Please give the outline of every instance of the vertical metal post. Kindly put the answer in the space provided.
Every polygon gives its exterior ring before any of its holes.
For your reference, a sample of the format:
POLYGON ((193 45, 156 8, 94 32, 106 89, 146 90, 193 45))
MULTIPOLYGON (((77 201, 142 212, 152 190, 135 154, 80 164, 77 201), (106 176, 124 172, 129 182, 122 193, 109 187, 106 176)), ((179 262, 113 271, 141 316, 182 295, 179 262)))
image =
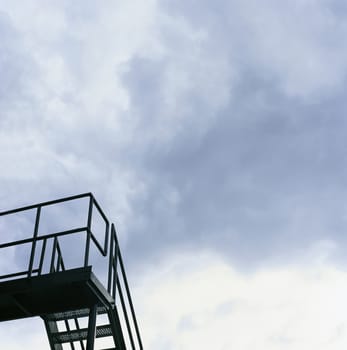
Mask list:
POLYGON ((41 211, 41 206, 38 206, 37 209, 35 223, 33 238, 32 246, 29 264, 28 271, 28 277, 31 277, 33 268, 35 253, 37 239, 39 224, 40 217, 41 211))
POLYGON ((111 295, 111 287, 113 271, 113 263, 114 247, 113 249, 114 243, 114 225, 112 222, 111 227, 111 229, 109 255, 109 260, 108 279, 108 285, 107 290, 111 295))
POLYGON ((50 273, 52 273, 56 272, 55 269, 54 265, 55 259, 57 248, 57 237, 55 237, 53 243, 52 252, 50 268, 50 273))
POLYGON ((109 246, 108 248, 108 241, 110 233, 109 226, 110 226, 108 221, 106 221, 105 228, 105 243, 103 248, 104 252, 104 256, 107 256, 108 250, 109 246))
POLYGON ((95 304, 90 310, 89 316, 88 327, 87 343, 86 350, 94 350, 94 346, 96 331, 96 324, 97 308, 97 304, 95 304))
POLYGON ((43 266, 45 253, 47 241, 47 239, 44 239, 43 242, 41 252, 41 254, 38 271, 38 275, 41 275, 42 274, 42 270, 43 266))
POLYGON ((65 270, 65 265, 63 259, 62 254, 59 243, 58 238, 57 239, 57 243, 56 247, 58 255, 57 268, 57 272, 58 270, 59 272, 61 267, 61 271, 66 271, 65 270))
POLYGON ((114 256, 112 263, 113 269, 113 287, 112 296, 116 302, 116 293, 118 274, 117 268, 118 262, 118 258, 119 248, 118 241, 115 229, 114 229, 113 233, 113 237, 115 245, 114 256))
POLYGON ((91 233, 92 216, 93 204, 93 198, 91 194, 90 198, 88 214, 87 231, 86 243, 85 252, 84 266, 87 267, 89 262, 89 253, 90 249, 91 233))

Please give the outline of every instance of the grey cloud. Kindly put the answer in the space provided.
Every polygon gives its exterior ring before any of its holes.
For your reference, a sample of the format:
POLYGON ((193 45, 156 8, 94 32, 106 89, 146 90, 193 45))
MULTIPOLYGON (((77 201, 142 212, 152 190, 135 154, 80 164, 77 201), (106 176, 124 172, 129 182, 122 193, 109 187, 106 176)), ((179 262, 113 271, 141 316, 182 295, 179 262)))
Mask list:
POLYGON ((319 98, 327 94, 334 94, 341 85, 345 79, 346 61, 346 51, 342 43, 346 34, 344 23, 343 12, 336 11, 336 2, 327 3, 322 1, 310 2, 296 1, 294 6, 291 1, 278 2, 270 0, 262 3, 261 7, 257 1, 242 2, 232 1, 217 1, 211 8, 210 4, 190 1, 184 3, 174 2, 166 2, 164 8, 178 17, 182 16, 197 30, 203 30, 209 35, 211 51, 218 51, 226 53, 236 62, 241 64, 240 70, 246 66, 255 68, 259 74, 278 80, 279 87, 286 93, 292 96, 319 98))
MULTIPOLYGON (((234 88, 228 105, 216 113, 213 121, 204 135, 194 132, 193 128, 178 133, 169 145, 150 143, 144 145, 142 150, 136 149, 143 158, 141 165, 141 174, 147 186, 146 194, 133 201, 134 212, 141 216, 140 224, 134 223, 130 234, 134 237, 131 241, 133 253, 169 251, 189 246, 211 248, 223 253, 242 266, 252 265, 276 257, 293 259, 317 240, 328 238, 344 243, 343 233, 346 224, 344 210, 344 180, 346 175, 345 152, 346 148, 344 138, 346 127, 343 112, 346 103, 342 93, 314 104, 284 94, 277 85, 251 70, 244 69, 242 77, 234 88)), ((141 104, 141 87, 132 85, 134 107, 146 115, 157 112, 148 106, 153 106, 159 101, 156 89, 158 85, 152 83, 152 74, 144 75, 139 74, 138 79, 146 79, 142 86, 146 86, 152 91, 142 96, 146 100, 141 104)), ((138 62, 134 61, 133 71, 139 73, 138 62)), ((158 71, 155 81, 166 73, 158 71)), ((150 121, 147 128, 143 125, 143 132, 151 128, 150 121)), ((196 111, 193 99, 191 100, 192 110, 196 111)), ((147 61, 146 68, 152 69, 147 61)))
MULTIPOLYGON (((274 256, 295 255, 317 240, 330 238, 344 244, 343 233, 346 227, 344 199, 344 181, 346 173, 345 148, 345 51, 339 40, 346 32, 334 9, 327 16, 320 2, 313 6, 315 16, 304 21, 304 11, 294 22, 296 10, 287 10, 269 1, 257 12, 255 2, 240 4, 218 1, 209 7, 203 2, 198 5, 194 2, 162 4, 158 13, 149 21, 153 27, 142 39, 152 47, 146 49, 130 40, 125 50, 118 50, 111 34, 119 28, 107 25, 108 11, 95 12, 88 5, 82 12, 66 2, 62 11, 63 24, 47 45, 33 36, 29 39, 42 49, 36 57, 26 51, 23 35, 18 33, 9 19, 2 20, 3 50, 10 59, 0 66, 4 73, 2 99, 1 159, 6 168, 0 175, 3 186, 2 203, 11 206, 79 192, 93 191, 108 213, 117 220, 133 264, 176 249, 201 248, 214 249, 244 266, 257 264, 274 256), (22 109, 12 109, 10 100, 27 102, 22 109), (15 116, 6 125, 6 112, 15 116), (306 72, 307 65, 314 58, 312 70, 306 72), (323 33, 322 42, 314 35, 323 33), (104 56, 93 53, 105 52, 104 56), (95 36, 88 35, 95 30, 95 36)), ((125 33, 133 33, 128 26, 125 33)))
MULTIPOLYGON (((5 209, 81 192, 92 191, 107 214, 116 224, 131 284, 136 286, 141 275, 148 276, 164 262, 163 255, 181 256, 178 252, 212 251, 240 269, 250 269, 269 264, 325 258, 331 253, 335 262, 345 262, 344 251, 347 225, 346 204, 346 71, 346 6, 340 1, 263 1, 209 1, 115 2, 60 2, 43 6, 41 1, 23 2, 0 2, 0 80, 0 207, 5 209)), ((76 216, 60 212, 47 218, 42 230, 59 227, 61 214, 72 225, 76 216)), ((232 314, 238 305, 236 301, 220 304, 215 311, 215 317, 232 314)), ((14 234, 22 234, 33 222, 34 216, 16 223, 14 234)), ((195 326, 192 317, 186 314, 178 325, 177 332, 195 326)), ((164 337, 157 337, 156 347, 168 349, 174 346, 164 337)), ((66 252, 75 258, 74 244, 64 241, 66 252)), ((287 342, 288 338, 281 334, 271 340, 277 344, 287 342)), ((8 268, 7 257, 0 261, 2 268, 8 268)), ((2 222, 0 228, 4 232, 8 223, 2 222)))
POLYGON ((30 100, 32 96, 27 83, 29 79, 34 77, 36 70, 30 55, 27 50, 23 45, 23 41, 13 25, 10 17, 6 14, 0 11, 0 34, 2 39, 0 47, 0 74, 1 78, 0 91, 0 104, 2 111, 0 122, 2 127, 5 127, 11 122, 18 120, 17 113, 20 113, 30 106, 30 100))

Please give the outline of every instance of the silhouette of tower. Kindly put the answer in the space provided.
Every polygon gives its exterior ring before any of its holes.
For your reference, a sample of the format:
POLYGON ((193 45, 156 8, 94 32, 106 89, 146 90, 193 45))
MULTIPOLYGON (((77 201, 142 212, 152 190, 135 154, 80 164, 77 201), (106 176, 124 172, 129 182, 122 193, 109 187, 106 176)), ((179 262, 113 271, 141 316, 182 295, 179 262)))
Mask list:
POLYGON ((111 350, 143 349, 142 343, 114 224, 111 224, 91 192, 74 196, 0 212, 0 321, 5 321, 38 316, 43 320, 51 350, 75 349, 90 350, 96 349, 111 350))

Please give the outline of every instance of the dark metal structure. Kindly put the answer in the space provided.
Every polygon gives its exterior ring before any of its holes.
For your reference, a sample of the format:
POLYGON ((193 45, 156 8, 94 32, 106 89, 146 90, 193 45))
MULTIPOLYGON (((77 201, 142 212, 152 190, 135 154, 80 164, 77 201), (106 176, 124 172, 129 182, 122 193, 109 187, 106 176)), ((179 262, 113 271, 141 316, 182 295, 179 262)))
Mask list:
POLYGON ((111 350, 143 349, 142 343, 128 284, 114 224, 111 224, 91 192, 74 196, 0 212, 0 266, 5 267, 5 274, 0 268, 0 321, 39 316, 44 322, 51 350, 75 349, 90 350, 96 349, 111 350), (73 222, 70 227, 62 227, 66 217, 73 222), (81 218, 82 224, 75 224, 81 218))

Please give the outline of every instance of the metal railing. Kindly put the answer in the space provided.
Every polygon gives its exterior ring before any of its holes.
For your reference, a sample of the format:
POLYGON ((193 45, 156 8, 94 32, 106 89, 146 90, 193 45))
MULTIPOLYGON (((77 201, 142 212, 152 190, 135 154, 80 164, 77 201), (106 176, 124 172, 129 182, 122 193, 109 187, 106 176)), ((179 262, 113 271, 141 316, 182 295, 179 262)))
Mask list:
POLYGON ((132 349, 135 350, 136 348, 135 344, 137 344, 141 350, 143 349, 141 338, 137 321, 131 296, 129 286, 126 275, 123 261, 117 238, 116 232, 114 224, 112 224, 111 227, 110 253, 108 281, 108 291, 112 296, 116 302, 120 299, 122 313, 126 327, 128 338, 132 349), (136 338, 134 339, 133 331, 134 329, 136 338), (120 268, 120 274, 118 271, 118 264, 120 268), (121 287, 123 283, 124 289, 121 287))
POLYGON ((31 237, 6 242, 0 244, 0 258, 2 249, 12 247, 17 249, 24 245, 31 245, 29 259, 26 270, 12 272, 0 275, 0 281, 18 278, 30 278, 44 274, 53 273, 67 270, 72 267, 66 266, 63 258, 64 252, 59 241, 67 236, 85 233, 85 239, 83 255, 83 262, 80 263, 80 267, 93 266, 90 257, 91 247, 95 246, 100 258, 105 259, 108 265, 106 288, 108 292, 112 297, 114 301, 113 307, 122 315, 123 321, 123 333, 127 333, 127 338, 132 350, 143 349, 142 343, 129 287, 114 225, 110 223, 97 201, 91 193, 85 193, 79 195, 67 197, 10 210, 0 212, 0 221, 4 217, 34 210, 35 214, 32 234, 31 237), (88 199, 87 219, 85 225, 65 230, 60 230, 53 232, 46 232, 42 234, 39 231, 42 218, 42 209, 59 204, 71 202, 83 199, 88 199), (102 220, 105 227, 102 237, 103 242, 98 239, 96 234, 93 230, 93 219, 96 212, 102 220), (47 253, 48 242, 52 243, 51 254, 47 253), (48 268, 44 271, 44 264, 47 259, 49 260, 48 268))

